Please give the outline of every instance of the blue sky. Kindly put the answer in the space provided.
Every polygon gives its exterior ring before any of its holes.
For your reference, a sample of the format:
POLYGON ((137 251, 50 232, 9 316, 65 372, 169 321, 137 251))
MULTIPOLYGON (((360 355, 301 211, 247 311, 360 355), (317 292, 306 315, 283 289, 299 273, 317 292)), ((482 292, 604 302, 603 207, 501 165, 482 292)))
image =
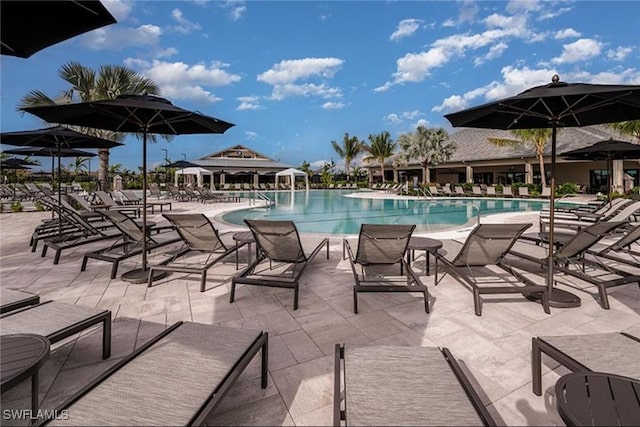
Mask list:
MULTIPOLYGON (((56 72, 68 60, 96 68, 105 64, 123 64, 154 80, 162 88, 162 95, 180 107, 196 110, 237 124, 223 135, 178 136, 172 141, 149 145, 148 158, 150 167, 163 162, 165 148, 173 161, 185 157, 192 160, 235 144, 243 144, 271 157, 298 167, 304 160, 315 165, 338 158, 329 141, 341 141, 345 132, 365 140, 369 135, 388 130, 394 139, 421 124, 453 131, 443 114, 518 93, 531 86, 548 83, 555 72, 566 82, 640 84, 640 1, 429 1, 320 1, 102 1, 119 22, 53 46, 25 59, 1 56, 1 131, 42 128, 40 119, 14 111, 20 98, 35 88, 54 96, 67 87, 56 72)), ((128 137, 125 146, 111 151, 111 161, 135 170, 141 163, 141 147, 135 137, 128 137)))

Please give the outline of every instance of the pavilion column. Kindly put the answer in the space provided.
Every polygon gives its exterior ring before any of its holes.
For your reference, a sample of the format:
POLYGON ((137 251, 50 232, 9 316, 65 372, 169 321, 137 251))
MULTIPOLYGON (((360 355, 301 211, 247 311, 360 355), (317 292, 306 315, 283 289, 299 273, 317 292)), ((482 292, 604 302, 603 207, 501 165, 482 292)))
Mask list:
POLYGON ((623 183, 624 175, 624 160, 612 160, 612 187, 611 191, 616 191, 620 193, 624 193, 624 181, 623 183))
POLYGON ((426 167, 422 170, 424 171, 423 182, 424 184, 428 184, 430 181, 430 168, 428 167, 426 167))
POLYGON ((473 183, 473 167, 469 165, 466 165, 466 182, 469 183, 473 183))
POLYGON ((223 186, 225 183, 225 174, 222 170, 220 173, 220 186, 223 186))
MULTIPOLYGON (((397 168, 393 168, 393 181, 395 182, 399 182, 399 175, 398 170, 397 168)), ((384 178, 383 179, 384 181, 384 178)))
POLYGON ((256 189, 259 185, 259 175, 256 171, 253 175, 253 184, 256 189))
POLYGON ((532 184, 533 182, 533 165, 529 162, 525 162, 524 166, 525 168, 525 183, 528 184, 532 184))

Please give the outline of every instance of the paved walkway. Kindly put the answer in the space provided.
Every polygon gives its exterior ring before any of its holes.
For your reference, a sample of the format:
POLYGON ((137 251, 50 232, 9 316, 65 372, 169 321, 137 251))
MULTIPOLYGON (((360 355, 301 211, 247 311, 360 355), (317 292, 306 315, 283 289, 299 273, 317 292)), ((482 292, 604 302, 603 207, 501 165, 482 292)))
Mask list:
MULTIPOLYGON (((100 329, 94 329, 54 345, 51 357, 41 371, 40 384, 41 409, 52 409, 71 394, 150 338, 175 322, 181 320, 235 327, 267 330, 270 334, 269 385, 264 391, 259 384, 259 363, 252 363, 208 422, 213 425, 331 425, 332 419, 333 383, 333 352, 335 343, 416 345, 448 347, 473 377, 490 411, 504 425, 563 425, 554 407, 553 384, 566 371, 545 359, 542 398, 531 392, 530 341, 536 335, 569 334, 622 331, 640 334, 640 300, 637 286, 628 285, 610 291, 611 310, 602 310, 596 300, 597 289, 584 283, 573 284, 571 290, 582 298, 583 306, 573 309, 552 309, 552 315, 546 315, 540 306, 520 297, 487 297, 481 318, 474 314, 471 293, 448 275, 437 287, 433 283, 433 276, 423 276, 432 296, 430 314, 426 314, 419 296, 412 294, 369 294, 360 297, 360 314, 354 316, 352 304, 352 275, 347 261, 342 260, 341 238, 331 238, 331 259, 318 256, 302 278, 299 310, 292 310, 293 294, 292 290, 239 286, 235 304, 228 303, 230 278, 235 272, 235 257, 230 257, 224 265, 209 274, 206 292, 200 294, 198 277, 174 274, 151 288, 109 278, 109 265, 91 260, 86 271, 80 273, 80 262, 86 247, 64 253, 59 265, 53 266, 51 254, 44 258, 29 251, 28 241, 32 229, 50 213, 0 214, 1 286, 39 294, 42 301, 53 300, 113 310, 113 356, 105 362, 100 359, 100 329)), ((24 385, 2 395, 3 409, 28 407, 30 388, 24 385)), ((204 210, 211 216, 232 206, 174 202, 174 212, 198 212, 204 210)), ((537 221, 534 213, 514 217, 499 217, 496 221, 537 221)), ((424 271, 424 256, 421 252, 413 264, 418 271, 424 271)), ((452 240, 444 240, 444 251, 456 251, 459 246, 452 240)), ((138 259, 121 264, 120 273, 137 266, 138 259)), ((149 219, 161 223, 163 218, 155 214, 149 219)), ((464 232, 448 236, 464 240, 464 232)), ((246 252, 243 248, 240 259, 246 262, 246 252)), ((222 230, 234 229, 227 225, 219 225, 222 230)))

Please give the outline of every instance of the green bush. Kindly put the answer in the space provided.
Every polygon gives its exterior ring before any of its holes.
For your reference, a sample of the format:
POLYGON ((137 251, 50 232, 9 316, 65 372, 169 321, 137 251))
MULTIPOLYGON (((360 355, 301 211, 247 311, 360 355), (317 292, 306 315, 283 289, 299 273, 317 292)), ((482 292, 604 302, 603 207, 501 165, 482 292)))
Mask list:
POLYGON ((45 210, 44 205, 39 201, 35 201, 34 205, 36 210, 36 211, 40 212, 45 210))
POLYGON ((580 188, 578 184, 571 182, 566 182, 556 187, 555 195, 558 197, 569 194, 576 194, 578 193, 580 188))
POLYGON ((11 208, 12 212, 22 212, 23 210, 23 206, 21 202, 17 201, 11 204, 11 208))

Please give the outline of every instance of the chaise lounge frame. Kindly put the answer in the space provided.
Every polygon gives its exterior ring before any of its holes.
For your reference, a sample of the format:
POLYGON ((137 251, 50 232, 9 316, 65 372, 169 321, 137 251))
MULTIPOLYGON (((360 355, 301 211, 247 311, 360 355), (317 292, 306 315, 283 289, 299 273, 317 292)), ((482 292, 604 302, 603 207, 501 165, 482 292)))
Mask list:
POLYGON ((39 304, 41 298, 37 295, 11 289, 3 288, 0 291, 1 297, 0 314, 8 313, 8 312, 33 305, 39 304))
MULTIPOLYGON (((268 332, 256 332, 257 334, 250 346, 246 348, 220 382, 214 385, 213 389, 207 399, 200 403, 198 410, 188 419, 184 419, 184 425, 205 425, 207 417, 218 407, 235 382, 259 351, 261 351, 261 387, 266 389, 268 382, 268 332)), ((183 326, 191 323, 181 321, 174 324, 139 347, 131 354, 121 360, 75 394, 56 409, 53 413, 60 413, 67 409, 71 417, 73 413, 71 406, 75 403, 80 401, 86 396, 90 395, 97 387, 122 371, 126 373, 127 368, 135 370, 135 366, 132 368, 127 364, 144 355, 146 351, 155 346, 158 351, 162 352, 163 339, 174 333, 178 334, 183 326)), ((162 425, 164 421, 160 418, 149 420, 148 424, 162 425)), ((91 424, 88 420, 69 420, 79 424, 91 424)), ((160 410, 154 410, 158 417, 162 416, 160 410)), ((163 402, 157 402, 158 409, 163 406, 163 402)), ((117 405, 111 405, 109 409, 117 409, 117 405)), ((201 325, 206 327, 217 328, 210 325, 201 325)), ((46 421, 38 425, 43 425, 49 423, 46 421)), ((107 405, 108 401, 99 403, 107 405)), ((162 375, 162 372, 157 372, 156 375, 162 375)), ((155 408, 145 408, 149 410, 155 408)), ((149 383, 148 387, 152 387, 149 383)))

